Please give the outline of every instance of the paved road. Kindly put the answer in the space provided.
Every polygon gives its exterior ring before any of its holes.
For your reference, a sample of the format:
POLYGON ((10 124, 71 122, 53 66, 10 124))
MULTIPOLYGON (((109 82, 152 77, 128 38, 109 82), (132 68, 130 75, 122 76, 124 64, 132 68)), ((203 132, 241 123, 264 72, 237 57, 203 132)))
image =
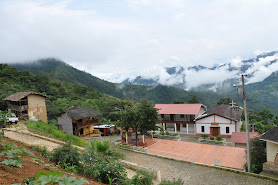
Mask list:
POLYGON ((174 161, 176 160, 165 159, 157 157, 133 152, 124 150, 123 151, 126 155, 126 160, 146 167, 155 169, 161 171, 161 177, 171 180, 175 178, 182 178, 184 184, 197 185, 216 185, 214 184, 223 185, 271 185, 278 184, 277 182, 275 182, 255 177, 217 169, 218 168, 212 168, 193 164, 184 162, 174 161))

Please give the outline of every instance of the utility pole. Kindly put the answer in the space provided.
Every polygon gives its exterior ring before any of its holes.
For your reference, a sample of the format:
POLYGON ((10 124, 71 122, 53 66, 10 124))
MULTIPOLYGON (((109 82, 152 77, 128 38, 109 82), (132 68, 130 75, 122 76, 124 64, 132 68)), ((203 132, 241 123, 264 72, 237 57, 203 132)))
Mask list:
POLYGON ((248 172, 251 172, 250 156, 250 152, 249 137, 249 123, 247 111, 246 93, 245 89, 244 80, 244 76, 248 76, 243 74, 241 75, 242 79, 242 85, 243 91, 244 107, 245 118, 246 134, 246 140, 247 144, 246 142, 247 152, 247 158, 248 172))
POLYGON ((130 82, 130 90, 132 103, 132 106, 134 106, 133 95, 132 84, 130 82))

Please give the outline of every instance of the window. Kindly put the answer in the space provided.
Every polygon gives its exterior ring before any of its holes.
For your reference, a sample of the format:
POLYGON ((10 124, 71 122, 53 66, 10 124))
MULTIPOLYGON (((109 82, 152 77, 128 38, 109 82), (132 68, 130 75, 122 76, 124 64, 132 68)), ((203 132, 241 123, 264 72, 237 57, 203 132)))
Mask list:
POLYGON ((181 126, 186 128, 186 124, 181 124, 183 125, 181 126))
POLYGON ((181 113, 180 118, 184 118, 185 117, 183 113, 182 115, 181 113))
POLYGON ((205 132, 205 127, 203 126, 201 126, 201 132, 205 132))
POLYGON ((229 133, 229 127, 226 127, 226 133, 229 133))

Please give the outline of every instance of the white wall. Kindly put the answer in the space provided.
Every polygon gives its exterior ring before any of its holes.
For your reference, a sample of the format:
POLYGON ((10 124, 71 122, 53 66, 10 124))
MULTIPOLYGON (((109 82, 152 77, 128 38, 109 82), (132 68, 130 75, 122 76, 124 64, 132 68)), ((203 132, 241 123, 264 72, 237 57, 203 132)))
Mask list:
POLYGON ((215 123, 231 123, 231 120, 230 120, 226 118, 225 118, 215 115, 215 123))
POLYGON ((198 123, 210 123, 214 122, 214 115, 207 117, 196 121, 196 125, 198 123))
POLYGON ((233 124, 219 124, 220 128, 220 135, 231 135, 233 131, 234 133, 235 131, 235 125, 233 124), (229 129, 229 133, 226 133, 226 127, 227 127, 231 128, 229 129))
POLYGON ((267 141, 266 143, 267 153, 267 161, 274 162, 276 156, 278 151, 278 144, 277 144, 270 142, 267 141))
POLYGON ((210 134, 210 124, 197 124, 196 128, 196 132, 199 134, 210 134), (202 131, 201 128, 203 125, 205 128, 205 132, 200 132, 202 131))

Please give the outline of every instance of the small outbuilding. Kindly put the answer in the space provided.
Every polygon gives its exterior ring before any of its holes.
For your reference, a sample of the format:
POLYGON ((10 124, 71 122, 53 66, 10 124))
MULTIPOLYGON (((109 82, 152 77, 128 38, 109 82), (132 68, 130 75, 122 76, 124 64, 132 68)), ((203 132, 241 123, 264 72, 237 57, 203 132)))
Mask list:
POLYGON ((266 141, 266 151, 267 163, 266 161, 263 165, 263 173, 265 173, 267 172, 272 174, 276 176, 277 178, 278 174, 278 125, 277 125, 265 133, 260 137, 260 140, 266 141))
POLYGON ((59 129, 62 130, 66 133, 73 134, 71 135, 83 136, 97 134, 99 135, 100 133, 99 131, 94 129, 94 125, 99 125, 99 121, 96 117, 102 114, 93 109, 88 107, 81 107, 79 108, 72 108, 68 110, 61 114, 58 118, 59 129))
MULTIPOLYGON (((235 144, 235 147, 246 148, 247 139, 246 138, 246 132, 233 132, 231 138, 231 142, 235 144)), ((255 138, 255 137, 259 137, 259 133, 255 132, 250 132, 249 135, 249 140, 255 138)))

